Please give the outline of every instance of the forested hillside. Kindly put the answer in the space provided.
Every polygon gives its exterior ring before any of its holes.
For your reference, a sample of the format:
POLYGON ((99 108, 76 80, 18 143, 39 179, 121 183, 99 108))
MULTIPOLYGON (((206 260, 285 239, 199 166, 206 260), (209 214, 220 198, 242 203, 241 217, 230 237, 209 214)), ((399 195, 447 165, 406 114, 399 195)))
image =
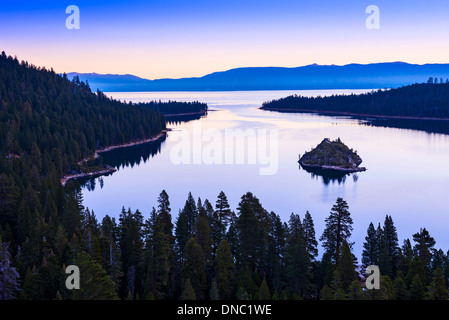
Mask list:
POLYGON ((0 59, 0 127, 2 160, 9 159, 21 159, 25 167, 34 168, 40 174, 46 176, 51 172, 51 165, 55 166, 58 174, 69 169, 70 165, 92 154, 97 148, 127 142, 135 139, 148 138, 158 134, 165 128, 165 120, 163 116, 151 109, 138 105, 126 104, 110 99, 100 92, 92 93, 88 85, 75 79, 70 81, 64 76, 57 75, 54 71, 36 67, 7 56, 3 53, 0 59))
MULTIPOLYGON (((0 299, 108 299, 231 300, 310 299, 393 300, 448 299, 446 284, 449 276, 449 258, 443 250, 435 248, 436 242, 426 229, 421 229, 400 245, 392 217, 387 215, 383 224, 376 227, 372 223, 368 226, 362 257, 355 257, 352 251, 352 220, 348 204, 339 197, 325 220, 325 228, 318 241, 312 216, 309 212, 302 214, 292 213, 288 221, 282 221, 276 213, 265 210, 257 197, 249 192, 243 195, 236 210, 232 210, 224 192, 220 192, 214 205, 208 200, 196 199, 189 193, 184 206, 173 220, 168 193, 162 191, 153 210, 148 213, 122 208, 118 221, 107 215, 99 222, 94 213, 83 207, 79 189, 71 184, 61 218, 57 212, 29 215, 33 225, 19 223, 17 237, 9 224, 0 228, 0 265, 8 276, 0 278, 0 284, 9 290, 0 293, 0 299), (364 275, 359 273, 361 264, 362 269, 369 265, 378 265, 382 274, 380 290, 363 290, 364 275), (67 290, 65 284, 66 276, 64 266, 75 264, 80 268, 81 281, 79 290, 67 290), (319 258, 320 243, 324 251, 319 258)), ((37 205, 41 204, 38 195, 35 200, 37 205)))
POLYGON ((448 254, 436 247, 436 242, 426 229, 421 229, 401 246, 391 216, 386 216, 383 226, 369 224, 362 257, 354 257, 352 250, 352 220, 348 204, 341 198, 337 199, 325 221, 325 229, 318 239, 315 234, 314 222, 310 213, 292 213, 288 221, 282 221, 277 213, 266 211, 255 195, 249 192, 242 196, 236 209, 231 208, 224 192, 219 194, 214 204, 207 200, 196 199, 189 193, 183 208, 172 208, 167 192, 162 191, 154 206, 150 213, 118 207, 119 220, 106 216, 99 222, 93 212, 84 207, 82 194, 78 181, 70 181, 63 187, 60 182, 61 175, 79 160, 92 154, 97 148, 153 136, 165 128, 164 116, 144 105, 126 104, 110 99, 100 92, 92 93, 88 84, 57 75, 51 70, 41 69, 3 54, 0 58, 0 143, 0 300, 7 299, 108 299, 242 299, 448 299, 447 284, 449 276, 448 254), (382 275, 380 290, 370 291, 362 290, 363 277, 355 267, 378 264, 382 275), (70 264, 80 268, 80 289, 68 290, 65 285, 67 276, 65 269, 70 264), (323 252, 319 255, 320 243, 323 252))
MULTIPOLYGON (((36 273, 40 274, 56 255, 59 260, 54 266, 59 270, 45 270, 53 275, 58 274, 63 265, 68 263, 67 256, 59 256, 61 247, 57 248, 56 237, 66 237, 72 239, 82 213, 81 193, 70 182, 65 189, 61 184, 60 179, 63 174, 78 167, 79 161, 94 154, 95 150, 105 147, 149 138, 159 135, 166 127, 165 117, 154 108, 167 109, 168 103, 152 103, 153 108, 144 104, 125 103, 111 99, 99 91, 92 93, 89 84, 81 81, 77 78, 70 80, 64 75, 58 75, 52 70, 41 68, 2 53, 0 57, 0 235, 2 244, 0 258, 1 269, 11 262, 17 269, 19 277, 17 284, 22 288, 20 297, 31 298, 24 288, 27 275, 33 277, 36 273)), ((2 286, 9 279, 1 278, 1 299, 9 296, 8 285, 2 286)), ((32 286, 40 286, 44 293, 49 284, 46 280, 38 283, 32 280, 32 286)), ((171 103, 174 107, 184 109, 192 105, 185 103, 171 103)), ((15 277, 13 273, 1 275, 15 277)))
POLYGON ((207 104, 196 101, 192 102, 184 102, 172 101, 164 102, 152 101, 150 102, 140 103, 139 105, 150 108, 154 110, 162 113, 165 115, 176 115, 201 113, 205 113, 208 109, 207 104))
POLYGON ((380 116, 393 117, 416 118, 449 119, 449 82, 430 78, 427 83, 410 85, 395 89, 385 90, 378 90, 363 94, 337 95, 322 97, 307 97, 295 95, 263 103, 262 109, 278 111, 289 111, 345 114, 367 116, 380 116))

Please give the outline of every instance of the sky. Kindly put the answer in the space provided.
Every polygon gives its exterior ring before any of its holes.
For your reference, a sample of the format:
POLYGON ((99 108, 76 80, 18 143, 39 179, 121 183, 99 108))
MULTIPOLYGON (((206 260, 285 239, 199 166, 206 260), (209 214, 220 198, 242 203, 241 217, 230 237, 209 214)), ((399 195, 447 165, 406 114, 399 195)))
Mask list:
POLYGON ((367 63, 401 61, 420 64, 449 62, 449 1, 421 0, 306 0, 156 0, 136 1, 106 0, 54 1, 26 1, 16 0, 0 5, 0 50, 36 65, 52 68, 57 72, 93 72, 105 74, 132 74, 146 79, 197 77, 210 73, 240 67, 260 67, 267 66, 296 67, 315 63, 343 65, 350 63, 367 63), (80 12, 80 29, 66 29, 66 20, 70 15, 65 12, 68 5, 76 5, 80 12), (379 29, 368 29, 365 23, 370 14, 365 13, 368 5, 376 5, 379 9, 379 29))

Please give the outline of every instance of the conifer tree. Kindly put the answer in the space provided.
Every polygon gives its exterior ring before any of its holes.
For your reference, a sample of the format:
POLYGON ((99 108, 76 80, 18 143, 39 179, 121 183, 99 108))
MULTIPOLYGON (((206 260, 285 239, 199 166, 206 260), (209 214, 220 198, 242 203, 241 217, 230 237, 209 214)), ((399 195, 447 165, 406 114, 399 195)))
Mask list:
POLYGON ((250 298, 248 293, 245 289, 244 287, 240 286, 239 287, 236 294, 236 299, 239 300, 249 300, 249 298, 250 298))
POLYGON ((400 263, 400 268, 403 274, 407 276, 409 268, 411 262, 414 258, 414 255, 410 239, 405 239, 401 248, 400 263))
POLYGON ((179 298, 182 300, 196 300, 196 297, 194 289, 189 279, 186 279, 182 293, 181 297, 179 298))
POLYGON ((258 298, 260 300, 271 300, 271 296, 266 279, 264 279, 261 284, 259 289, 258 298))
POLYGON ((184 207, 179 213, 176 221, 175 228, 175 236, 179 254, 181 261, 184 259, 184 253, 183 251, 186 245, 190 238, 194 237, 194 231, 195 223, 197 218, 198 212, 194 199, 191 193, 189 191, 188 198, 185 203, 184 207))
POLYGON ((211 286, 211 288, 209 294, 209 300, 220 300, 219 294, 216 281, 214 280, 213 279, 211 286))
POLYGON ((280 216, 275 214, 273 211, 269 214, 270 220, 270 227, 268 235, 268 254, 266 258, 267 259, 268 273, 264 276, 270 281, 269 284, 275 294, 282 291, 284 276, 285 251, 288 228, 286 224, 282 223, 280 216))
POLYGON ((215 215, 217 222, 222 233, 224 235, 225 232, 230 221, 231 215, 230 204, 229 206, 228 200, 224 192, 222 191, 221 191, 218 196, 216 202, 214 215, 215 215))
POLYGON ((213 241, 211 235, 211 231, 209 223, 207 218, 207 214, 204 208, 202 206, 199 210, 198 216, 194 228, 194 237, 196 241, 201 247, 207 264, 211 263, 212 255, 212 249, 213 241))
POLYGON ((410 263, 409 265, 408 272, 405 278, 405 281, 410 291, 412 284, 412 282, 417 275, 420 280, 421 280, 421 286, 422 288, 426 288, 426 271, 422 262, 418 257, 415 257, 410 263))
POLYGON ((259 239, 259 233, 260 229, 259 222, 251 205, 249 202, 244 201, 240 204, 239 208, 240 214, 237 221, 237 226, 239 230, 239 238, 240 254, 238 257, 243 268, 249 267, 251 270, 255 270, 257 252, 257 248, 260 244, 259 239))
POLYGON ((77 254, 76 264, 79 268, 80 272, 80 289, 74 290, 73 295, 73 300, 117 300, 118 296, 115 290, 114 284, 103 268, 97 263, 91 259, 87 253, 82 251, 77 254))
POLYGON ((331 288, 326 284, 325 284, 322 289, 320 293, 320 299, 323 300, 333 300, 333 294, 331 288))
POLYGON ((436 242, 433 237, 432 238, 426 228, 420 228, 420 232, 413 234, 413 240, 417 243, 414 247, 414 251, 415 253, 423 263, 426 270, 430 272, 430 263, 432 258, 432 254, 433 248, 436 242))
POLYGON ((448 300, 449 296, 448 295, 448 289, 447 289, 444 277, 442 270, 438 267, 437 267, 433 274, 433 279, 431 284, 429 288, 428 297, 429 299, 434 300, 448 300))
POLYGON ((323 243, 322 245, 325 250, 324 256, 327 259, 338 264, 338 260, 340 256, 340 252, 343 242, 348 242, 348 241, 353 229, 352 225, 353 221, 348 210, 349 208, 348 203, 341 198, 338 198, 335 205, 332 208, 329 217, 325 219, 326 224, 325 229, 320 239, 323 243))
POLYGON ((230 246, 229 245, 226 240, 222 240, 219 245, 215 259, 215 266, 217 275, 218 283, 219 295, 222 299, 226 300, 231 299, 233 291, 235 265, 230 246))
POLYGON ((365 268, 370 265, 378 265, 379 253, 379 243, 376 231, 372 222, 371 222, 367 230, 367 235, 363 244, 364 249, 362 253, 362 266, 365 268))
POLYGON ((352 254, 349 246, 347 242, 343 242, 341 249, 341 253, 337 267, 337 272, 338 284, 340 287, 336 287, 337 291, 340 288, 345 292, 348 292, 349 288, 351 284, 354 280, 358 280, 357 277, 357 273, 356 273, 352 254))
POLYGON ((13 267, 9 250, 9 243, 2 242, 0 237, 0 300, 10 300, 15 299, 20 290, 19 275, 15 267, 13 267))
POLYGON ((20 293, 20 299, 29 300, 41 300, 43 297, 43 290, 42 281, 40 276, 39 271, 34 265, 32 268, 28 267, 24 280, 22 289, 20 293))
POLYGON ((384 224, 380 241, 379 262, 379 266, 381 274, 386 275, 392 278, 395 276, 398 269, 399 259, 400 254, 399 253, 400 249, 398 245, 398 238, 396 228, 391 217, 392 216, 387 215, 384 224))
POLYGON ((419 275, 417 273, 413 278, 410 286, 409 293, 409 299, 414 300, 421 300, 424 298, 425 288, 421 279, 419 275))
POLYGON ((306 250, 309 256, 309 261, 314 262, 318 254, 318 243, 316 239, 314 224, 311 214, 307 210, 306 212, 302 223, 304 232, 304 237, 306 245, 306 250))
POLYGON ((401 271, 399 271, 394 281, 394 299, 397 300, 403 300, 407 299, 408 292, 407 291, 407 287, 406 285, 401 271))
POLYGON ((288 226, 289 228, 289 232, 287 241, 286 258, 286 278, 289 286, 293 292, 303 297, 307 296, 309 292, 311 276, 310 273, 310 262, 305 240, 304 230, 299 215, 291 213, 288 226))
POLYGON ((349 285, 347 296, 349 300, 363 300, 365 297, 359 281, 357 280, 353 280, 351 283, 350 287, 349 285))
POLYGON ((205 299, 206 293, 206 268, 205 261, 202 249, 196 242, 194 238, 190 238, 186 246, 185 251, 185 259, 184 263, 182 267, 182 278, 186 280, 189 279, 198 299, 201 300, 205 299))
POLYGON ((152 242, 152 253, 153 257, 148 267, 147 274, 147 287, 151 288, 154 299, 161 299, 166 297, 169 281, 169 276, 174 267, 174 254, 173 250, 174 242, 174 238, 172 234, 173 224, 171 223, 170 206, 168 196, 165 191, 162 191, 158 199, 159 204, 159 208, 154 228, 154 238, 152 242))

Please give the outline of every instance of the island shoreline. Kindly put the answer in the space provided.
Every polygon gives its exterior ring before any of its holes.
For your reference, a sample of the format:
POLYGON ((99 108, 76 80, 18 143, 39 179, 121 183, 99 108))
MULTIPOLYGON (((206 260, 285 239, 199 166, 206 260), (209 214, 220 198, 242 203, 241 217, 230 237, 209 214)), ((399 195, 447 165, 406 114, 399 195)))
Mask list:
POLYGON ((323 165, 323 166, 310 165, 304 164, 298 160, 298 163, 305 169, 315 169, 332 171, 337 172, 351 173, 358 172, 363 172, 367 170, 365 167, 345 168, 340 167, 336 166, 327 166, 323 165))

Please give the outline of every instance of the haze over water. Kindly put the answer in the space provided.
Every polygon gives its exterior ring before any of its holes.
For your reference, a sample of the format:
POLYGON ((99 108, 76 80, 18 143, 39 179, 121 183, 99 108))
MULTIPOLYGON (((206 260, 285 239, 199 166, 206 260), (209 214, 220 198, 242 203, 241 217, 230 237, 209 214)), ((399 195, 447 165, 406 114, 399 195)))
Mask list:
MULTIPOLYGON (((337 198, 342 197, 347 201, 354 222, 351 240, 354 244, 354 253, 360 260, 363 243, 369 223, 383 224, 386 214, 391 215, 398 231, 400 246, 405 238, 409 238, 421 228, 427 228, 436 241, 435 249, 449 250, 449 235, 446 228, 449 212, 448 182, 449 178, 449 135, 421 131, 371 126, 363 121, 344 117, 336 117, 263 111, 258 109, 263 102, 294 94, 313 96, 346 93, 361 93, 367 90, 325 90, 321 91, 261 91, 239 92, 154 92, 108 93, 112 98, 129 101, 173 100, 206 102, 209 106, 209 113, 201 119, 167 125, 173 130, 162 143, 118 150, 103 154, 105 164, 121 163, 118 171, 111 175, 96 180, 95 189, 91 183, 83 187, 84 205, 95 212, 100 221, 106 214, 118 218, 122 207, 140 210, 146 218, 153 207, 157 207, 157 197, 164 188, 170 197, 173 222, 184 204, 190 191, 195 198, 208 199, 214 206, 218 194, 222 190, 226 193, 232 209, 236 209, 241 196, 249 191, 257 196, 266 210, 276 212, 285 223, 292 212, 300 214, 302 219, 307 210, 312 214, 315 225, 317 239, 321 236, 326 218, 337 198), (260 175, 261 164, 174 164, 170 152, 179 142, 172 139, 175 132, 187 132, 194 139, 200 125, 203 133, 208 130, 216 130, 224 135, 226 129, 277 129, 278 135, 277 172, 273 175, 260 175), (297 166, 298 155, 310 150, 325 138, 335 139, 339 137, 347 145, 357 151, 363 160, 362 166, 369 170, 337 180, 328 180, 310 174, 297 166), (134 164, 134 160, 142 158, 140 162, 134 164)), ((202 148, 209 144, 203 141, 202 148)))

